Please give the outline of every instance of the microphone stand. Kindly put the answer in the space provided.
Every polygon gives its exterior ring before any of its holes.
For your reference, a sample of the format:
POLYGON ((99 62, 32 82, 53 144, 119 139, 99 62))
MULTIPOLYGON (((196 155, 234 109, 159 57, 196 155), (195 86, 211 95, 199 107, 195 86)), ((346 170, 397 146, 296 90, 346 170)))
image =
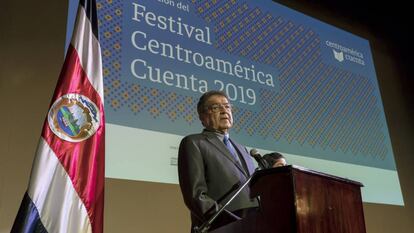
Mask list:
POLYGON ((194 232, 197 233, 206 233, 211 226, 211 225, 213 222, 225 209, 233 200, 250 182, 253 176, 252 174, 244 183, 244 184, 237 189, 237 190, 225 204, 212 216, 207 220, 209 221, 204 222, 202 225, 194 227, 194 232))

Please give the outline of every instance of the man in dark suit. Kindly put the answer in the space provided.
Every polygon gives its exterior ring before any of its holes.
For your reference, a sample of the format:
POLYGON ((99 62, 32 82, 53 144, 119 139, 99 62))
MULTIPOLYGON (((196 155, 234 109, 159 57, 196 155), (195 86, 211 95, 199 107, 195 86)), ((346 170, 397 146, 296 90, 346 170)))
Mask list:
MULTIPOLYGON (((199 226, 215 213, 232 195, 226 195, 236 183, 243 184, 254 171, 255 167, 249 154, 246 148, 229 138, 229 130, 233 125, 232 108, 227 96, 224 92, 218 91, 209 91, 202 95, 199 100, 197 107, 199 118, 205 128, 202 133, 190 135, 182 139, 179 149, 178 162, 178 169, 179 181, 184 201, 191 213, 192 227, 199 226)), ((257 200, 249 198, 249 188, 247 185, 239 194, 226 208, 226 212, 222 213, 218 219, 213 223, 212 228, 216 228, 229 222, 225 215, 229 216, 229 212, 233 213, 239 217, 243 218, 249 212, 259 205, 257 200)))

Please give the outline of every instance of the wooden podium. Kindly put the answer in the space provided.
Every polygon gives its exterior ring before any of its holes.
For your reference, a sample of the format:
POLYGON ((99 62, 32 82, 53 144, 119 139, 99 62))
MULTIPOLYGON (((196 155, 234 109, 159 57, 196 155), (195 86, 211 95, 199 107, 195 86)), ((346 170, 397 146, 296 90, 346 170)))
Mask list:
POLYGON ((330 233, 365 233, 365 226, 360 188, 364 185, 358 182, 326 174, 297 166, 291 165, 283 167, 274 168, 256 171, 250 183, 251 191, 251 197, 260 197, 261 205, 259 212, 249 217, 229 224, 214 230, 210 233, 330 233))

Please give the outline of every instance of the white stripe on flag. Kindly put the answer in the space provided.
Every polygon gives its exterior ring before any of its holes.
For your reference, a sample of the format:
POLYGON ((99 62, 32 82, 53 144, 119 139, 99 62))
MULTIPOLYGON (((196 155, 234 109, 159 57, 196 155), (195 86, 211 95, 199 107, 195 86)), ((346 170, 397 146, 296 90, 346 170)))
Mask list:
POLYGON ((78 36, 73 37, 71 43, 77 52, 82 66, 94 88, 99 94, 103 101, 103 80, 102 76, 101 59, 101 51, 99 42, 94 35, 92 31, 91 23, 86 15, 84 8, 80 6, 78 13, 77 25, 75 25, 75 31, 73 33, 78 36))
POLYGON ((40 218, 44 226, 49 233, 56 232, 75 232, 92 233, 91 224, 85 207, 74 188, 70 178, 60 163, 55 154, 41 136, 39 143, 35 160, 33 166, 31 177, 31 181, 28 189, 28 193, 39 212, 40 218))

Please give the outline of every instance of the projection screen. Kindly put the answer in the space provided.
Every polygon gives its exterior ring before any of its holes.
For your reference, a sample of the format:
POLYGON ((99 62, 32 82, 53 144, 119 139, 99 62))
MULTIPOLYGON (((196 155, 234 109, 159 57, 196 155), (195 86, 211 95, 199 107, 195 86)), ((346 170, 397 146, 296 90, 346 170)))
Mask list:
MULTIPOLYGON (((198 1, 174 0, 106 1, 98 0, 98 11, 100 42, 102 47, 106 122, 106 177, 110 178, 149 181, 163 183, 177 183, 177 155, 178 145, 182 137, 203 130, 195 110, 199 96, 208 90, 224 90, 229 96, 234 107, 235 124, 230 133, 232 137, 249 148, 256 148, 263 154, 274 151, 280 152, 286 156, 289 163, 350 179, 363 183, 362 194, 364 202, 404 205, 369 42, 365 39, 339 29, 269 0, 253 1, 198 1)), ((71 0, 69 6, 67 44, 70 39, 77 1, 71 0)))

